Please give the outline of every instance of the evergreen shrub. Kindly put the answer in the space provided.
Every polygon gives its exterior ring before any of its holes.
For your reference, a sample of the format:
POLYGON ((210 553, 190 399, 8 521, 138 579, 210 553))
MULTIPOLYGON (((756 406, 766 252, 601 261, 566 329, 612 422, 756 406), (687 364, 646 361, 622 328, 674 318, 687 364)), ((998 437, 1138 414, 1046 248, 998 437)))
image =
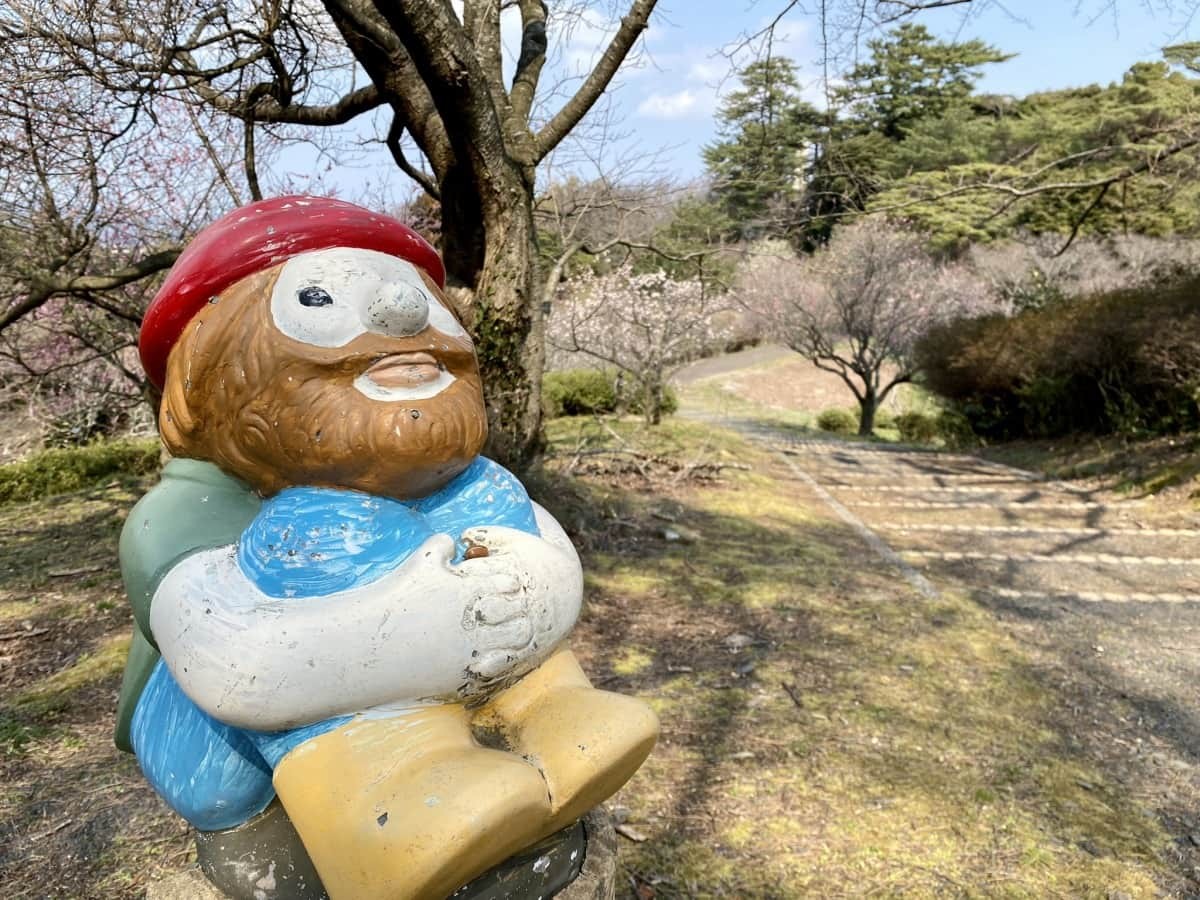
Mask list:
POLYGON ((817 416, 816 423, 820 430, 836 434, 855 434, 858 430, 858 417, 852 412, 843 408, 827 408, 817 416))
POLYGON ((933 442, 939 435, 938 421, 936 417, 921 412, 911 411, 897 416, 895 422, 901 441, 908 443, 924 444, 933 442))
POLYGON ((918 364, 927 387, 950 403, 978 436, 1000 440, 1029 437, 1054 437, 1074 432, 1137 434, 1172 433, 1200 427, 1200 277, 1174 283, 1064 300, 1008 318, 993 316, 953 322, 933 329, 917 347, 918 364))
MULTIPOLYGON (((600 415, 624 412, 640 415, 644 412, 644 399, 638 387, 626 380, 622 391, 618 392, 617 379, 611 372, 591 369, 574 369, 547 373, 543 380, 543 410, 547 418, 581 415, 600 415)), ((678 396, 672 388, 663 388, 661 413, 672 414, 678 410, 678 396)))
MULTIPOLYGON (((678 409, 678 397, 673 388, 667 386, 663 388, 660 410, 663 415, 674 414, 678 409)), ((637 392, 625 398, 627 402, 627 411, 633 414, 641 415, 644 411, 644 399, 641 393, 637 392)))
POLYGON ((589 369, 574 369, 548 373, 543 378, 543 408, 547 418, 556 418, 564 416, 602 414, 614 412, 618 403, 613 377, 606 371, 589 369))
POLYGON ((82 489, 119 476, 139 476, 157 472, 160 462, 160 446, 157 439, 127 439, 103 440, 77 447, 47 449, 16 462, 0 466, 0 503, 29 501, 56 494, 82 489))

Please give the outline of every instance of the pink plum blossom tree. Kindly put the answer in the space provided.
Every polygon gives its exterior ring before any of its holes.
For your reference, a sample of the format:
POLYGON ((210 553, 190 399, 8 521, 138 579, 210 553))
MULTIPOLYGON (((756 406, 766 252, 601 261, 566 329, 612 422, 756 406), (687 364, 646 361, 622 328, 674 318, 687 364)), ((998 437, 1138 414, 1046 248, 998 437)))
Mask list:
MULTIPOLYGON (((0 405, 19 403, 52 429, 84 439, 126 422, 129 413, 149 392, 133 350, 141 315, 157 284, 153 276, 173 263, 187 234, 247 195, 242 166, 243 135, 226 120, 186 105, 173 96, 117 95, 71 66, 62 51, 37 34, 19 33, 14 20, 0 18, 0 148, 6 164, 0 167, 0 405)), ((259 151, 269 155, 274 142, 264 139, 259 151)))
POLYGON ((854 394, 860 410, 859 435, 871 435, 878 406, 899 385, 912 381, 917 373, 912 351, 917 341, 932 324, 998 309, 989 286, 964 265, 939 262, 927 251, 923 237, 898 223, 880 218, 866 218, 837 229, 829 243, 809 257, 797 258, 782 250, 753 255, 740 271, 737 289, 741 301, 765 319, 768 328, 782 343, 811 360, 816 367, 838 375, 854 394))

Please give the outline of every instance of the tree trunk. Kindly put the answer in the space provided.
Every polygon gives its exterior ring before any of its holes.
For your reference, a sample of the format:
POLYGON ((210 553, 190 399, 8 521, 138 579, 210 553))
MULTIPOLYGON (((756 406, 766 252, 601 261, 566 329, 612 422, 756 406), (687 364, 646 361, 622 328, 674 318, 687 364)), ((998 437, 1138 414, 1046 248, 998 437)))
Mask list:
POLYGON ((442 181, 444 253, 449 291, 462 310, 470 310, 487 403, 489 432, 486 454, 517 472, 526 470, 542 449, 541 416, 541 383, 544 365, 544 328, 532 206, 532 188, 519 176, 497 188, 510 203, 484 203, 469 179, 458 180, 452 174, 442 181))
POLYGON ((868 437, 873 435, 874 423, 879 401, 874 390, 869 389, 859 398, 860 414, 860 419, 858 432, 859 436, 868 437))
POLYGON ((644 413, 646 421, 649 425, 657 425, 661 423, 663 404, 663 383, 656 377, 652 377, 646 386, 644 401, 644 413))

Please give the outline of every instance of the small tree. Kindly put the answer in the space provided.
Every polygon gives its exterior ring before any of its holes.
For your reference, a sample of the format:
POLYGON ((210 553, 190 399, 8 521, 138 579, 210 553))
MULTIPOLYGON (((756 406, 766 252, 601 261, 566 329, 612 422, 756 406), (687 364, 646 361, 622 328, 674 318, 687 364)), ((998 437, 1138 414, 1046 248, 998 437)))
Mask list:
POLYGON ((637 275, 628 263, 610 273, 598 276, 588 271, 565 286, 551 313, 547 340, 553 349, 568 353, 578 353, 612 367, 633 383, 641 398, 644 416, 648 424, 660 423, 668 378, 683 365, 709 351, 723 340, 728 309, 722 298, 706 288, 702 279, 674 280, 662 271, 637 275))
POLYGON ((940 264, 926 251, 922 237, 898 223, 872 217, 839 228, 827 246, 803 260, 778 252, 755 255, 741 273, 739 283, 742 300, 760 315, 783 343, 810 359, 818 368, 838 375, 852 391, 860 408, 859 435, 871 435, 877 408, 898 385, 912 381, 917 372, 912 352, 917 339, 932 325, 963 315, 978 314, 996 308, 987 285, 963 266, 940 264))

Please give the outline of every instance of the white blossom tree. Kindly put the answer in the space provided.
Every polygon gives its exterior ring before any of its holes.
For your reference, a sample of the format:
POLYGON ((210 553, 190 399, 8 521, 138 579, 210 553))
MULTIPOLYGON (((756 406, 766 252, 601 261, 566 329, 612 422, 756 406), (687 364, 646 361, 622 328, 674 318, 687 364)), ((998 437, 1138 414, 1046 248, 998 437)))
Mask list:
POLYGON ((1176 236, 1154 237, 1137 234, 1106 236, 1086 236, 1074 240, 1066 252, 1061 252, 1062 240, 1057 234, 1027 235, 1017 234, 1011 240, 971 246, 965 258, 998 297, 1008 302, 1013 312, 1036 308, 1071 298, 1125 290, 1142 289, 1200 269, 1200 241, 1176 236))
POLYGON ((912 381, 917 372, 912 352, 917 341, 932 325, 961 316, 977 315, 998 309, 989 286, 964 265, 938 262, 926 249, 923 237, 900 224, 880 218, 867 218, 837 229, 828 245, 805 259, 778 252, 753 255, 739 273, 738 292, 742 302, 766 320, 767 327, 787 346, 811 360, 816 367, 837 374, 855 395, 860 410, 859 435, 871 435, 877 408, 898 385, 912 381))
POLYGON ((725 297, 708 290, 700 277, 677 281, 661 271, 639 274, 628 264, 601 276, 588 271, 562 286, 550 314, 547 340, 553 350, 582 355, 616 370, 635 387, 647 422, 656 425, 662 418, 666 385, 671 375, 688 362, 710 351, 724 340, 731 311, 725 297))

